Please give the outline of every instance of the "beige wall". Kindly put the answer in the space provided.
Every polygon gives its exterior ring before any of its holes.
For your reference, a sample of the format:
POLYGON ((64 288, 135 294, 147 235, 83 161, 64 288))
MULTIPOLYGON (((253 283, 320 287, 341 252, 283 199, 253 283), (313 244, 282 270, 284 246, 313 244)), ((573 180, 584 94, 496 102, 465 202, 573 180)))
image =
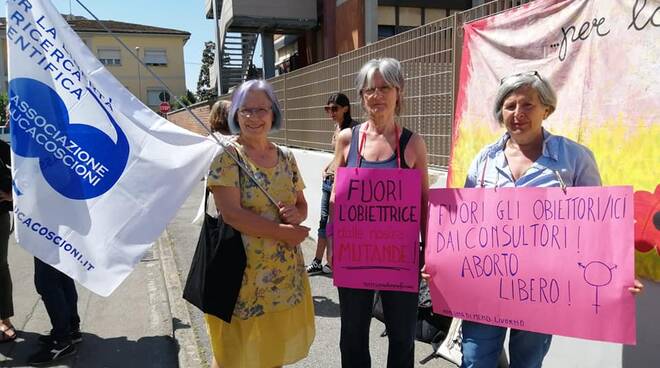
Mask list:
MULTIPOLYGON (((416 7, 399 7, 399 26, 417 26, 421 25, 422 8, 416 7)), ((392 6, 378 6, 378 25, 396 25, 396 7, 392 6)), ((425 16, 425 23, 427 23, 447 17, 450 13, 446 9, 432 8, 424 8, 425 16)), ((457 12, 457 10, 452 10, 451 14, 457 12)))
MULTIPOLYGON (((139 58, 144 61, 144 50, 154 49, 165 50, 167 55, 167 66, 150 66, 154 73, 165 82, 176 95, 181 96, 186 93, 184 59, 183 52, 184 40, 183 36, 163 35, 134 35, 120 34, 122 41, 135 53, 135 47, 139 47, 139 58)), ((125 49, 113 38, 104 34, 85 34, 88 46, 97 57, 100 49, 116 49, 121 51, 121 65, 106 65, 107 69, 118 79, 137 97, 149 106, 147 98, 149 90, 163 90, 158 81, 142 66, 125 49)), ((154 105, 150 107, 157 110, 158 106, 154 105)))
POLYGON ((438 9, 429 8, 425 9, 425 22, 428 23, 435 21, 439 19, 442 19, 448 16, 448 14, 447 10, 443 9, 438 9))
MULTIPOLYGON (((183 36, 167 35, 144 35, 118 34, 122 41, 134 52, 136 46, 140 47, 139 56, 143 60, 145 49, 161 49, 166 51, 167 57, 167 66, 149 66, 153 71, 165 82, 176 95, 183 96, 186 92, 183 48, 186 40, 183 36)), ((147 105, 147 90, 163 90, 158 81, 150 75, 146 69, 141 66, 138 79, 138 62, 113 38, 105 34, 93 33, 83 33, 79 35, 97 58, 99 49, 115 49, 120 51, 121 57, 121 65, 106 65, 107 69, 134 95, 147 105)), ((0 57, 0 92, 7 92, 7 64, 6 39, 4 31, 1 36, 0 57)), ((158 105, 150 106, 158 112, 158 105)))
POLYGON ((421 26, 421 18, 422 8, 406 7, 399 7, 399 26, 421 26))
POLYGON ((378 6, 378 25, 396 25, 396 8, 393 6, 378 6))

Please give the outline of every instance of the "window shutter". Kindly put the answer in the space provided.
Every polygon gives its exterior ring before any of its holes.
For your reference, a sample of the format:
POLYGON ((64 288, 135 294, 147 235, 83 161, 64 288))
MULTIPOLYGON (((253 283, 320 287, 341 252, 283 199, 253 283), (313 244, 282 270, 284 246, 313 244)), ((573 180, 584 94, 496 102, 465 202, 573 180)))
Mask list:
POLYGON ((162 66, 167 65, 167 57, 166 50, 145 50, 144 55, 144 62, 148 65, 162 66))

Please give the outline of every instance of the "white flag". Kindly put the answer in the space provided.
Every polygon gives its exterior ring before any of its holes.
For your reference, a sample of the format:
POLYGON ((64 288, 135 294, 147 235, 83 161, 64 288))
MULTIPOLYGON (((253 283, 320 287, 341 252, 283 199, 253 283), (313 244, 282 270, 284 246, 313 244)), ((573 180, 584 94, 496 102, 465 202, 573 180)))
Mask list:
POLYGON ((160 234, 207 169, 219 148, 213 141, 180 128, 155 114, 128 91, 104 68, 48 0, 9 0, 6 29, 9 59, 9 85, 16 235, 18 243, 35 256, 70 276, 97 294, 107 296, 118 286, 160 234))

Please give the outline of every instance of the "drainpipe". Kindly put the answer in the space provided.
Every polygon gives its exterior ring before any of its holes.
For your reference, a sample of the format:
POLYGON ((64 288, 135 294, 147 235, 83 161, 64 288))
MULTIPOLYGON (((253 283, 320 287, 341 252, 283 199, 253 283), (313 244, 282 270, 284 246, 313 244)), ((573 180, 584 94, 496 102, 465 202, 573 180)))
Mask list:
POLYGON ((217 0, 212 0, 213 4, 213 15, 215 27, 214 26, 215 32, 215 63, 216 74, 217 92, 218 96, 223 94, 222 86, 221 65, 222 60, 222 56, 220 52, 220 32, 219 28, 220 26, 219 22, 219 18, 217 6, 217 0))

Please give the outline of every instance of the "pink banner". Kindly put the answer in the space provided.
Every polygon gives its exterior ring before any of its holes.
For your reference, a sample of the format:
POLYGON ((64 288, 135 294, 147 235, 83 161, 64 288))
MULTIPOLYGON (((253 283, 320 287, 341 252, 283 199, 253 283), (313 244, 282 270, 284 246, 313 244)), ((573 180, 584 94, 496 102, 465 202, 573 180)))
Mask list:
MULTIPOLYGON (((492 116, 493 104, 501 78, 515 73, 538 71, 557 91, 557 109, 542 125, 552 133, 570 138, 586 146, 594 153, 604 185, 633 185, 635 189, 652 193, 658 184, 658 168, 660 163, 660 79, 658 64, 660 53, 660 2, 643 0, 596 0, 584 1, 562 0, 537 0, 498 14, 463 25, 463 44, 453 134, 448 187, 459 187, 463 185, 470 163, 485 145, 495 142, 503 133, 503 128, 492 116)), ((660 282, 660 255, 647 249, 636 255, 638 275, 660 282)))
POLYGON ((434 311, 445 315, 492 325, 589 339, 632 344, 636 343, 635 300, 627 288, 634 283, 633 225, 633 187, 570 187, 565 194, 560 188, 442 189, 430 190, 429 220, 426 251, 426 268, 432 276, 431 291, 434 311))
POLYGON ((405 291, 416 292, 418 288, 419 238, 421 191, 421 177, 419 171, 408 169, 393 169, 339 168, 336 173, 335 186, 335 202, 333 210, 333 277, 335 286, 363 289, 405 291))

